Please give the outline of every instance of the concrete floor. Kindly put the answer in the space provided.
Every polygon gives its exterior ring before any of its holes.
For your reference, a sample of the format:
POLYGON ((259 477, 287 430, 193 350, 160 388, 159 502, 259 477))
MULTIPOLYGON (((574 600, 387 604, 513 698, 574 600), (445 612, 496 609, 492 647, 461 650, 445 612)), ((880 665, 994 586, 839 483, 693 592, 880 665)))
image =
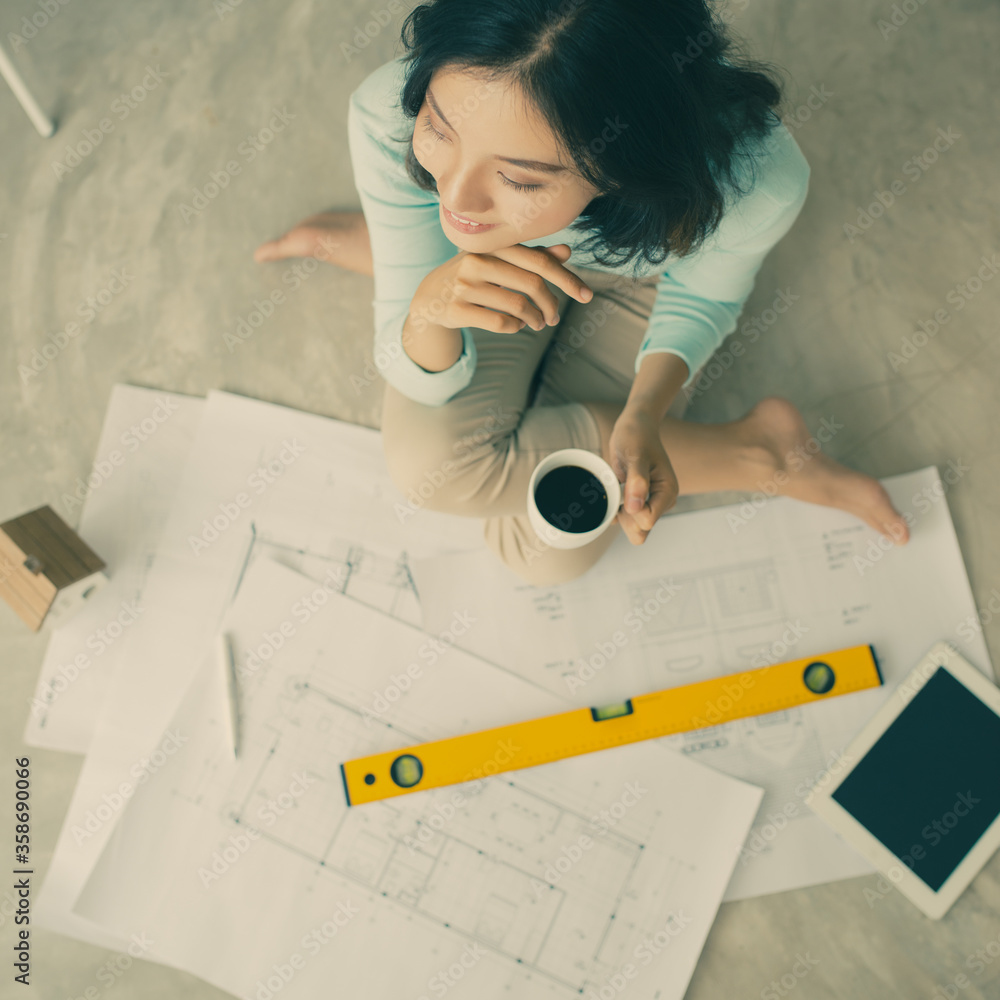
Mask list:
MULTIPOLYGON (((12 57, 60 125, 53 139, 39 139, 8 90, 0 84, 3 184, 0 188, 0 268, 4 272, 0 423, 4 456, 0 521, 47 502, 66 516, 60 497, 89 471, 111 386, 120 381, 200 395, 218 387, 377 428, 383 384, 355 393, 345 376, 371 359, 371 280, 323 267, 286 300, 254 338, 230 354, 222 336, 282 283, 287 264, 255 265, 253 247, 314 210, 357 205, 346 145, 347 95, 371 70, 396 54, 399 14, 356 55, 343 51, 379 4, 364 0, 293 0, 280 4, 175 0, 170 4, 67 0, 12 57), (23 380, 18 370, 122 270, 128 282, 43 370, 23 380), (183 219, 181 207, 233 158, 242 171, 193 218, 183 219), (295 117, 251 162, 239 145, 268 122, 277 107, 295 117), (75 166, 66 150, 107 117, 114 126, 75 166), (114 102, 136 86, 148 89, 133 110, 114 102)), ((828 415, 847 425, 825 448, 841 461, 880 477, 951 460, 969 468, 947 495, 977 601, 984 607, 1000 580, 1000 477, 996 424, 1000 375, 999 280, 980 282, 976 272, 1000 250, 998 201, 1000 9, 986 0, 814 4, 787 0, 739 0, 735 22, 758 55, 784 66, 789 83, 787 120, 812 167, 811 195, 796 226, 765 262, 744 318, 763 316, 780 288, 800 297, 690 408, 689 418, 709 422, 737 418, 764 394, 784 394, 801 407, 811 427, 828 415), (940 330, 894 370, 890 356, 937 314, 940 330), (858 212, 883 191, 897 191, 893 206, 861 227, 858 212), (924 155, 940 133, 958 135, 943 152, 924 155)), ((807 951, 820 962, 794 988, 802 999, 928 997, 966 972, 963 1000, 1000 996, 1000 960, 972 975, 965 958, 997 938, 1000 921, 1000 856, 996 856, 943 922, 930 922, 894 891, 869 906, 874 876, 722 906, 689 990, 689 1000, 760 996, 807 951)), ((3 760, 25 752, 20 738, 45 643, 0 607, 5 674, 3 760)), ((83 996, 110 954, 37 929, 32 994, 47 999, 83 996)), ((35 842, 47 864, 81 764, 77 757, 31 750, 36 772, 35 842)), ((119 1000, 225 996, 187 974, 137 961, 113 987, 119 1000)), ((35 0, 4 0, 0 24, 5 43, 41 7, 35 0)), ((985 628, 995 661, 1000 650, 1000 621, 985 628)), ((4 972, 0 996, 24 996, 4 972)), ((0 828, 12 829, 5 797, 0 828)))

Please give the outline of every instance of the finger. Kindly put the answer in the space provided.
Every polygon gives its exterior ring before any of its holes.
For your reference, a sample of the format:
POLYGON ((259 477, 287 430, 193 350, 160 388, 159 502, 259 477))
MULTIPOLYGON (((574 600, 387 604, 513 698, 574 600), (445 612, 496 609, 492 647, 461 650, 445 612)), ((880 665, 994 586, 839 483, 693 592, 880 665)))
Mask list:
POLYGON ((537 273, 564 291, 571 297, 581 302, 589 302, 593 297, 593 292, 586 283, 575 274, 567 269, 544 248, 532 247, 517 244, 511 247, 492 252, 493 256, 506 260, 521 268, 537 273))
POLYGON ((568 244, 556 244, 549 247, 541 248, 547 253, 557 258, 560 262, 564 262, 570 257, 572 252, 568 244))
POLYGON ((538 330, 546 324, 553 325, 559 321, 558 301, 547 285, 542 276, 505 261, 485 255, 475 258, 467 268, 473 280, 481 281, 484 289, 491 288, 500 294, 492 294, 485 300, 477 288, 469 300, 520 316, 538 330))
POLYGON ((474 327, 498 333, 516 333, 525 327, 525 322, 521 319, 506 312, 494 310, 466 302, 456 304, 453 308, 459 325, 463 327, 474 327))
POLYGON ((637 526, 646 533, 655 525, 656 519, 653 515, 648 504, 644 504, 639 510, 635 512, 632 516, 637 526))
POLYGON ((618 522, 626 536, 631 544, 636 545, 643 544, 648 532, 637 524, 634 519, 625 510, 619 510, 617 517, 618 522))
POLYGON ((654 463, 651 475, 650 492, 648 500, 650 513, 648 525, 651 529, 658 518, 674 506, 679 495, 679 485, 668 456, 664 452, 661 462, 654 463))
POLYGON ((678 488, 676 482, 666 479, 653 483, 648 500, 649 510, 649 527, 651 528, 657 519, 675 505, 678 495, 678 488))
POLYGON ((516 318, 519 324, 526 325, 536 330, 543 330, 546 325, 545 315, 526 296, 517 291, 498 286, 485 282, 474 286, 462 293, 463 300, 468 304, 486 308, 516 318))
POLYGON ((624 498, 624 510, 634 516, 644 508, 649 491, 648 480, 633 467, 629 472, 625 487, 624 498))

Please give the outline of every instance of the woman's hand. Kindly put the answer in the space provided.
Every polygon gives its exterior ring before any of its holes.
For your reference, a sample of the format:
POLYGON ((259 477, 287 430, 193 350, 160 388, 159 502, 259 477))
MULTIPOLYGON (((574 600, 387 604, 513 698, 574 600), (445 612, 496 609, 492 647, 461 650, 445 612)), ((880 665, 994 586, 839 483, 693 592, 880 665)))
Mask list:
POLYGON ((465 327, 475 327, 499 333, 515 333, 527 325, 536 330, 558 323, 558 301, 546 285, 546 280, 582 303, 593 298, 592 290, 575 274, 562 266, 572 253, 565 243, 546 248, 517 245, 481 254, 461 252, 431 271, 420 284, 412 301, 409 315, 416 328, 434 326, 455 330, 465 327))
POLYGON ((659 436, 659 424, 648 414, 625 409, 615 424, 610 439, 611 464, 620 482, 624 482, 623 493, 623 506, 616 517, 631 544, 642 544, 658 518, 675 504, 679 490, 677 478, 659 436))

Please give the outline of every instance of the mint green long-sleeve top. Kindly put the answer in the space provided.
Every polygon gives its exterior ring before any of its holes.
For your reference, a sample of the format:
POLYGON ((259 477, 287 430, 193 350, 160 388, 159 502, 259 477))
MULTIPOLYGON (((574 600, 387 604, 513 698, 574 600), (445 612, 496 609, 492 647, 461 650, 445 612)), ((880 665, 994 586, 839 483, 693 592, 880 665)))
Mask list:
MULTIPOLYGON (((428 273, 458 252, 440 225, 438 194, 416 186, 405 169, 406 143, 394 139, 410 135, 413 125, 399 106, 405 70, 401 58, 388 62, 370 74, 351 95, 348 114, 349 145, 354 176, 370 235, 374 270, 374 358, 384 378, 402 394, 426 405, 442 405, 469 384, 476 368, 476 347, 469 328, 462 328, 463 352, 453 366, 438 372, 427 371, 414 362, 401 347, 402 330, 414 293, 428 273)), ((605 267, 576 249, 593 231, 565 229, 530 242, 532 246, 570 245, 570 265, 615 273, 660 276, 648 326, 635 361, 636 373, 646 355, 665 351, 681 357, 690 369, 686 387, 728 334, 732 332, 766 254, 791 227, 806 198, 810 167, 785 125, 777 124, 765 141, 753 188, 742 197, 728 196, 720 225, 698 251, 685 257, 669 256, 660 265, 605 267)))

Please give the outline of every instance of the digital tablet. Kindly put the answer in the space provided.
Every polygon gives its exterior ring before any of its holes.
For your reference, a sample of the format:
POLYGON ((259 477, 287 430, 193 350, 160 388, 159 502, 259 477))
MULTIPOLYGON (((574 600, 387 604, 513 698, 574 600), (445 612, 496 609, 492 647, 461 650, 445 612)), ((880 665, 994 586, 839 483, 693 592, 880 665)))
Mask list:
POLYGON ((805 801, 819 817, 868 860, 905 896, 934 920, 943 916, 1000 845, 1000 689, 944 641, 934 646, 843 753, 844 768, 813 789, 805 801))

